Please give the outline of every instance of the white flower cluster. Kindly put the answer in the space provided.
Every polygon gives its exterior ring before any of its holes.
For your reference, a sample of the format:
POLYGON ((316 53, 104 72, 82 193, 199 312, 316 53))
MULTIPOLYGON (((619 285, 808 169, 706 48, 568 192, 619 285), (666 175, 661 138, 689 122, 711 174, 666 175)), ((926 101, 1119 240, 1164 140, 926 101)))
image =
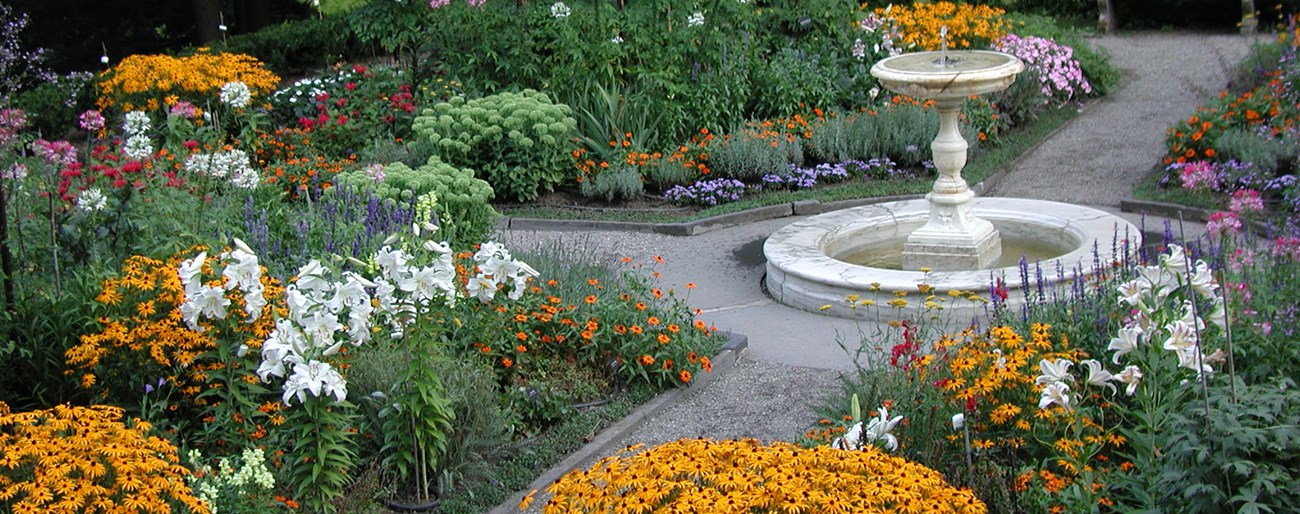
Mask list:
POLYGON ((224 503, 223 490, 233 497, 228 501, 237 502, 253 493, 246 490, 250 486, 255 486, 260 494, 267 494, 274 490, 275 483, 273 475, 266 465, 264 451, 259 448, 245 448, 239 458, 242 466, 235 470, 232 458, 218 458, 218 468, 215 472, 209 465, 198 466, 202 456, 197 449, 188 451, 188 458, 200 473, 189 476, 187 480, 199 499, 207 506, 212 514, 218 514, 224 503))
POLYGON ((242 149, 231 149, 211 154, 194 154, 187 159, 184 165, 184 170, 191 173, 221 179, 227 179, 234 186, 243 189, 254 189, 260 181, 260 174, 251 167, 249 157, 242 149))
POLYGON ((693 27, 704 26, 705 20, 703 13, 697 11, 689 16, 687 19, 687 24, 689 27, 693 27))
POLYGON ((870 420, 865 430, 861 421, 856 423, 845 432, 844 436, 834 439, 830 445, 834 448, 845 450, 861 450, 864 446, 879 443, 883 444, 886 450, 893 451, 898 448, 898 442, 895 436, 891 433, 893 429, 903 418, 902 416, 890 417, 886 406, 881 406, 878 410, 878 414, 870 420))
MULTIPOLYGON (((1177 245, 1169 245, 1167 253, 1161 255, 1157 264, 1139 268, 1137 278, 1119 285, 1119 303, 1133 307, 1133 314, 1127 323, 1109 343, 1107 350, 1114 352, 1112 362, 1119 366, 1122 357, 1163 336, 1162 349, 1176 353, 1180 367, 1196 371, 1198 375, 1214 372, 1210 362, 1220 359, 1220 354, 1204 355, 1200 335, 1208 328, 1196 306, 1198 302, 1205 305, 1206 319, 1220 328, 1225 328, 1227 323, 1224 303, 1207 263, 1201 260, 1191 264, 1184 249, 1177 245)), ((1041 375, 1036 378, 1036 383, 1043 386, 1039 407, 1044 408, 1054 404, 1070 410, 1076 400, 1070 393, 1070 385, 1075 379, 1068 371, 1074 363, 1068 359, 1044 360, 1039 363, 1041 375)), ((1078 363, 1088 369, 1085 383, 1090 386, 1110 388, 1112 394, 1116 392, 1115 382, 1124 384, 1126 395, 1134 395, 1144 375, 1140 366, 1129 364, 1116 374, 1107 371, 1101 362, 1089 358, 1078 363)))
POLYGON ((1161 255, 1157 265, 1143 267, 1138 270, 1138 277, 1119 286, 1119 302, 1134 307, 1134 314, 1131 320, 1110 343, 1109 350, 1115 350, 1114 362, 1118 364, 1120 357, 1136 349, 1143 340, 1154 341, 1164 332, 1163 349, 1175 352, 1179 360, 1179 366, 1203 373, 1213 372, 1213 368, 1207 363, 1211 359, 1202 352, 1200 335, 1207 327, 1205 320, 1221 328, 1226 328, 1226 308, 1208 264, 1201 260, 1189 265, 1185 250, 1179 245, 1169 245, 1168 252, 1161 255), (1170 302, 1178 304, 1177 312, 1168 312, 1170 302), (1208 305, 1198 312, 1197 301, 1208 305))
POLYGON ((235 238, 236 249, 221 253, 214 264, 221 269, 222 281, 221 285, 212 285, 202 282, 202 270, 208 259, 207 252, 202 252, 193 258, 182 261, 178 269, 186 300, 180 307, 182 318, 190 329, 200 332, 206 330, 200 322, 202 318, 215 319, 226 319, 230 302, 226 292, 237 290, 243 293, 245 314, 248 319, 257 319, 267 303, 264 297, 264 287, 261 282, 261 268, 258 258, 244 242, 235 238))
MULTIPOLYGON (((296 280, 285 288, 287 316, 278 320, 272 332, 261 346, 261 362, 256 372, 264 382, 274 377, 284 378, 282 399, 287 406, 295 397, 301 404, 309 394, 314 397, 332 396, 342 402, 347 395, 347 380, 324 359, 339 352, 345 343, 358 347, 370 341, 373 334, 386 325, 393 337, 401 337, 412 322, 438 302, 452 305, 461 294, 488 304, 500 290, 507 289, 510 299, 521 298, 529 278, 538 273, 525 263, 515 260, 504 246, 491 241, 483 243, 474 258, 478 274, 469 278, 462 294, 451 249, 447 244, 428 240, 418 245, 422 254, 431 256, 427 264, 416 264, 417 257, 400 248, 392 249, 393 240, 374 255, 376 273, 370 278, 355 272, 344 272, 338 277, 318 261, 312 260, 298 271, 296 280)), ((191 329, 202 331, 202 319, 225 319, 231 302, 226 293, 232 290, 243 291, 248 319, 257 319, 266 303, 262 295, 260 267, 256 257, 241 240, 235 240, 236 249, 222 254, 213 267, 220 267, 223 280, 219 286, 202 281, 202 270, 207 258, 206 253, 182 262, 178 270, 185 292, 186 301, 181 307, 182 317, 191 329)), ((433 224, 415 225, 415 235, 437 229, 433 224)), ((241 356, 249 348, 240 347, 241 356)))
POLYGON ((151 128, 151 121, 149 115, 142 111, 126 112, 123 130, 126 141, 123 150, 124 154, 129 158, 135 160, 142 160, 148 158, 154 151, 153 145, 148 134, 151 128))
POLYGON ((92 213, 103 209, 106 205, 106 198, 98 188, 91 188, 82 191, 77 195, 75 208, 84 213, 92 213))
POLYGON ((251 92, 247 85, 239 80, 225 83, 221 86, 219 95, 220 101, 234 108, 243 108, 248 106, 251 101, 251 92))
POLYGON ((556 1, 550 8, 552 16, 556 18, 564 18, 571 15, 571 9, 561 1, 556 1))

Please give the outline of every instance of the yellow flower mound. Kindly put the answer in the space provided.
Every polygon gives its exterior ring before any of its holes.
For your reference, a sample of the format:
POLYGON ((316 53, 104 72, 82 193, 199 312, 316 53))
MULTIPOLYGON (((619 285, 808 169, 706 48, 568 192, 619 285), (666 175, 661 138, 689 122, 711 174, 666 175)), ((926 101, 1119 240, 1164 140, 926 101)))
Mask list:
POLYGON ((194 55, 179 57, 164 55, 131 55, 112 68, 101 73, 99 77, 100 96, 95 103, 100 110, 116 108, 122 111, 142 110, 151 111, 165 109, 183 99, 201 107, 210 101, 217 103, 221 86, 229 82, 238 81, 246 84, 254 96, 270 94, 280 82, 280 77, 265 68, 260 61, 250 55, 226 53, 211 54, 204 48, 194 55))
POLYGON ((760 513, 986 513, 986 506, 971 492, 950 487, 938 472, 871 447, 861 451, 838 450, 828 447, 804 448, 780 441, 765 445, 753 439, 716 441, 698 438, 667 443, 637 454, 638 445, 599 462, 589 469, 571 471, 547 489, 553 496, 543 508, 544 513, 646 512, 760 513))
POLYGON ((909 7, 896 5, 886 8, 876 8, 875 14, 892 19, 897 24, 902 36, 901 46, 906 49, 929 50, 939 50, 941 45, 941 28, 947 26, 948 47, 952 49, 986 47, 1009 31, 1010 23, 1003 17, 1005 10, 985 5, 959 4, 944 2, 917 2, 909 7))
POLYGON ((123 409, 111 406, 72 407, 64 405, 45 410, 11 413, 7 404, 0 402, 0 510, 17 514, 42 513, 99 513, 104 512, 167 513, 179 510, 182 505, 195 513, 208 513, 209 509, 193 495, 185 480, 189 472, 179 461, 176 447, 165 439, 146 435, 152 427, 138 418, 129 427, 121 421, 123 409))

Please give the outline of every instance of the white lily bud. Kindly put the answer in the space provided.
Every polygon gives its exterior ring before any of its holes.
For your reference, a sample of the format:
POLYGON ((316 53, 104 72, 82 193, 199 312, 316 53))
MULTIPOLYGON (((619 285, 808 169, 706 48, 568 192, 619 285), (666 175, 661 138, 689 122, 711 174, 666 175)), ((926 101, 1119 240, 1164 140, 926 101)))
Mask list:
POLYGON ((382 246, 390 246, 397 243, 400 239, 400 235, 395 233, 387 237, 383 242, 382 246))
POLYGON ((233 238, 233 241, 236 248, 249 254, 256 254, 244 241, 239 238, 233 238))

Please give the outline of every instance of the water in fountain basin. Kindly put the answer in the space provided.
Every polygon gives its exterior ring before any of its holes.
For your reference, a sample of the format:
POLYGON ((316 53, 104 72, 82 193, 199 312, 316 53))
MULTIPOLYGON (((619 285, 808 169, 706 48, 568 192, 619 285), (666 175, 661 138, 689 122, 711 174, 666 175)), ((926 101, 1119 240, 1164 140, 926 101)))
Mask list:
MULTIPOLYGON (((997 268, 1017 266, 1023 256, 1028 262, 1045 261, 1061 256, 1070 250, 1034 238, 1002 237, 1002 253, 989 268, 997 268)), ((901 270, 903 244, 906 238, 892 239, 880 241, 876 244, 860 248, 849 254, 832 256, 837 260, 850 264, 884 269, 901 270)))

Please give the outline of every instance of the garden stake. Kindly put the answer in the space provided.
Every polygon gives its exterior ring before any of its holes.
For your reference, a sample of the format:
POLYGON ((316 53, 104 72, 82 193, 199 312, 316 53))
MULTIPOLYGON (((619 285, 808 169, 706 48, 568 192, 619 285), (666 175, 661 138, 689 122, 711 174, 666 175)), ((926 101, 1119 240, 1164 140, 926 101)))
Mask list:
MULTIPOLYGON (((1195 301, 1190 304, 1193 317, 1198 321, 1191 325, 1196 338, 1195 344, 1196 348, 1196 363, 1198 374, 1198 380, 1201 390, 1207 422, 1211 414, 1211 410, 1208 398, 1208 379, 1203 369, 1203 350, 1201 342, 1200 313, 1195 301)), ((1191 283, 1192 264, 1190 254, 1184 250, 1183 255, 1184 265, 1186 269, 1184 278, 1191 283)), ((1183 223, 1183 216, 1180 210, 1179 215, 1179 235, 1181 240, 1186 241, 1183 223)))

